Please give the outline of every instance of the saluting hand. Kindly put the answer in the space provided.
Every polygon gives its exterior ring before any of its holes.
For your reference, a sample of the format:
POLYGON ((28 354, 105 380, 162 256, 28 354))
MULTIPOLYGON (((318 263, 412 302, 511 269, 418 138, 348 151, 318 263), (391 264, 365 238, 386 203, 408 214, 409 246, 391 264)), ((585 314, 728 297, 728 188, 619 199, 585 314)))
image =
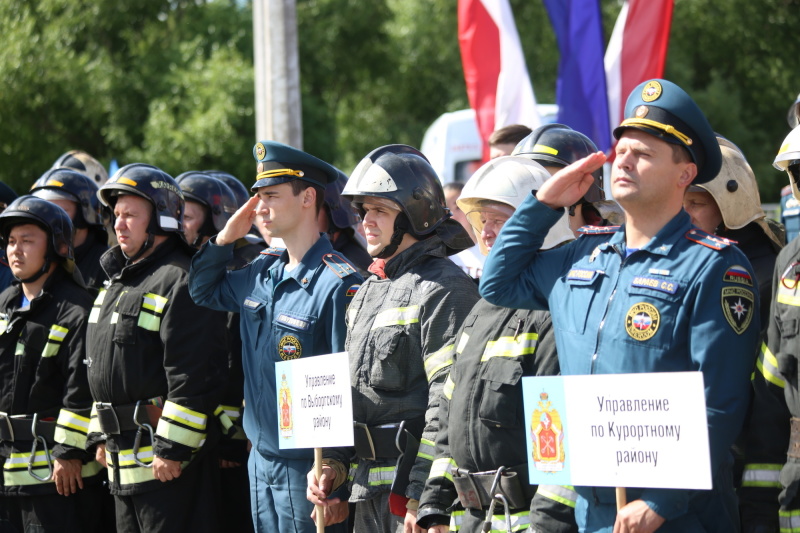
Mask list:
POLYGON ((544 183, 536 195, 538 201, 554 209, 571 206, 578 202, 586 193, 594 181, 591 173, 601 167, 607 158, 602 152, 598 151, 560 170, 544 183))
POLYGON ((237 211, 227 222, 225 226, 219 233, 216 238, 216 244, 221 245, 230 244, 243 237, 248 233, 252 226, 256 216, 256 208, 259 202, 258 194, 252 197, 241 207, 237 211))

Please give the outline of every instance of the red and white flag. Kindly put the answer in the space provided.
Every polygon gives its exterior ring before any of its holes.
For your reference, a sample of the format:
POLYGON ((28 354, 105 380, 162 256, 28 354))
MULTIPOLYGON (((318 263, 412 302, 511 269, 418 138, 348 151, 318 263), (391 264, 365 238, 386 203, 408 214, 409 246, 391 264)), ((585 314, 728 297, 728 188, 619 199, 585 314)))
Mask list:
POLYGON ((519 37, 508 0, 458 0, 459 41, 468 97, 471 107, 475 110, 479 131, 484 143, 484 160, 488 160, 488 137, 496 129, 513 124, 522 124, 534 128, 541 125, 533 89, 525 63, 519 37))
POLYGON ((666 59, 673 9, 673 0, 625 0, 617 20, 604 57, 609 105, 609 124, 612 130, 622 122, 625 103, 632 90, 639 84, 651 78, 662 78, 666 59))

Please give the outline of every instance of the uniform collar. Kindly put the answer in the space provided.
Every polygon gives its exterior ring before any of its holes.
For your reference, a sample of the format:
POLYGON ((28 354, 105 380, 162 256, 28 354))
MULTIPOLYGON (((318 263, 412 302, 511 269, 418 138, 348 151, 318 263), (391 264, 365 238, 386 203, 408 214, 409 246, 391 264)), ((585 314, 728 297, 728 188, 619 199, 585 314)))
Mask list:
POLYGON ((447 257, 447 253, 445 243, 435 234, 425 239, 417 242, 396 256, 387 261, 384 269, 386 276, 390 279, 395 278, 404 273, 422 261, 427 260, 429 256, 436 257, 447 257))
MULTIPOLYGON (((293 278, 300 286, 309 291, 311 283, 316 272, 323 263, 323 258, 325 255, 333 252, 333 248, 326 234, 320 234, 320 237, 305 254, 298 265, 288 274, 288 278, 293 278)), ((269 269, 273 271, 272 278, 279 280, 283 277, 284 270, 288 260, 288 251, 284 251, 278 261, 269 269)))
MULTIPOLYGON (((683 238, 684 234, 692 228, 690 218, 685 211, 681 210, 641 249, 655 255, 659 255, 664 256, 668 255, 672 248, 679 239, 683 238)), ((625 236, 625 225, 623 225, 612 237, 609 241, 608 248, 613 248, 624 251, 626 249, 625 236)))

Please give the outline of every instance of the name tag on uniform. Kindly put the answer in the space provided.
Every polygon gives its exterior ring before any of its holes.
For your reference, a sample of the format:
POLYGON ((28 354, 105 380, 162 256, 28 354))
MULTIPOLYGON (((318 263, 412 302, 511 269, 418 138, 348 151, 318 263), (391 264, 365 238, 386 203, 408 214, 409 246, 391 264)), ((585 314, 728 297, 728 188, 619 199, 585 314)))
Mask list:
POLYGON ((251 309, 256 309, 261 303, 261 302, 248 298, 246 298, 243 303, 244 307, 251 309))
POLYGON ((652 289, 669 294, 675 294, 679 287, 678 283, 672 281, 660 279, 641 276, 636 276, 632 282, 632 286, 637 287, 643 287, 652 289))
POLYGON ((577 281, 590 282, 594 281, 600 271, 595 270, 573 269, 569 271, 567 276, 567 280, 573 281, 577 281))
POLYGON ((306 330, 310 329, 310 322, 306 320, 296 317, 295 317, 282 313, 277 316, 276 322, 283 324, 288 325, 297 329, 306 330))

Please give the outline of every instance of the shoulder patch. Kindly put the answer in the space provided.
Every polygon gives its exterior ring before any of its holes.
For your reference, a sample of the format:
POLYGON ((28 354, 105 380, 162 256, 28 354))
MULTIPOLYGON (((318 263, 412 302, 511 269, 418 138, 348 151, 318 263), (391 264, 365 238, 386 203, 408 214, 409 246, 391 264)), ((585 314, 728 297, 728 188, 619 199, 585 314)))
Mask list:
POLYGON ((349 287, 346 292, 346 296, 352 298, 356 293, 361 286, 360 284, 354 284, 349 287))
POLYGON ((696 243, 718 251, 728 247, 732 244, 736 244, 736 241, 710 234, 702 230, 694 228, 685 233, 685 237, 689 240, 696 243))
POLYGON ((727 269, 723 276, 723 281, 741 284, 751 287, 753 286, 753 280, 751 274, 744 266, 738 265, 733 265, 727 269))
POLYGON ((356 272, 356 268, 340 255, 333 253, 327 253, 322 257, 322 261, 340 278, 343 278, 356 272))
POLYGON ((285 248, 277 247, 270 247, 260 252, 261 255, 280 256, 282 255, 285 250, 285 248))
POLYGON ((616 233, 620 226, 592 226, 584 226, 578 229, 578 233, 585 235, 596 235, 611 234, 616 233))

